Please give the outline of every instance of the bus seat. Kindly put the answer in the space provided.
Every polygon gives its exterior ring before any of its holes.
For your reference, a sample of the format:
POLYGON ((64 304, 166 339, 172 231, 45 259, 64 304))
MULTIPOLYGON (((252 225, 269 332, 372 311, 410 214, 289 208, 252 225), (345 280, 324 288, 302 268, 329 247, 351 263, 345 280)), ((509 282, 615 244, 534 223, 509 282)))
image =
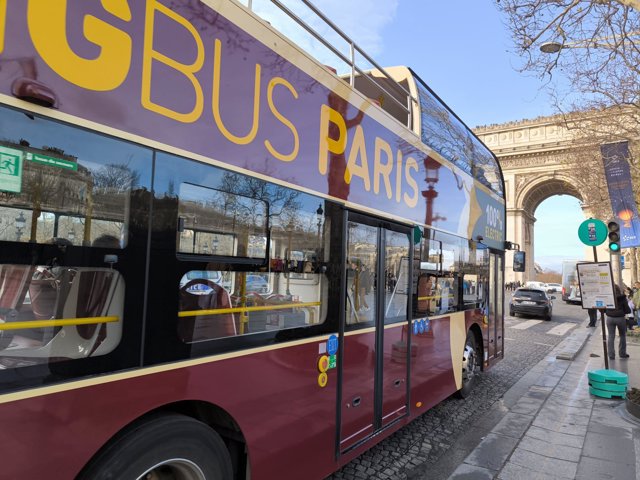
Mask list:
MULTIPOLYGON (((178 334, 185 343, 237 335, 238 329, 233 313, 224 313, 220 314, 198 315, 191 317, 180 317, 178 325, 178 334)), ((228 292, 221 286, 211 280, 198 278, 188 282, 181 288, 179 293, 180 311, 208 310, 232 308, 231 298, 228 292), (189 292, 190 288, 197 284, 205 285, 212 290, 205 294, 198 294, 189 292)))
POLYGON ((35 319, 39 320, 52 319, 62 315, 61 307, 68 292, 76 270, 65 267, 37 267, 34 273, 29 288, 29 295, 32 311, 35 319))
MULTIPOLYGON (((38 349, 31 346, 11 348, 12 356, 27 358, 81 358, 109 353, 120 343, 122 332, 122 316, 124 301, 124 283, 118 271, 108 268, 61 268, 57 276, 58 291, 53 312, 53 319, 71 320, 77 318, 115 316, 120 319, 116 322, 81 325, 67 325, 60 327, 44 327, 48 332, 43 338, 43 344, 38 349)), ((41 311, 37 305, 35 310, 47 315, 51 310, 50 302, 41 311)))
MULTIPOLYGON (((30 280, 33 273, 34 267, 27 265, 0 265, 0 319, 4 322, 16 321, 18 316, 18 311, 21 307, 24 301, 29 285, 30 280)), ((0 330, 0 350, 7 348, 11 343, 16 331, 6 330, 0 330)))
POLYGON ((14 310, 21 306, 24 301, 27 292, 34 267, 27 265, 0 265, 0 308, 5 309, 14 310))

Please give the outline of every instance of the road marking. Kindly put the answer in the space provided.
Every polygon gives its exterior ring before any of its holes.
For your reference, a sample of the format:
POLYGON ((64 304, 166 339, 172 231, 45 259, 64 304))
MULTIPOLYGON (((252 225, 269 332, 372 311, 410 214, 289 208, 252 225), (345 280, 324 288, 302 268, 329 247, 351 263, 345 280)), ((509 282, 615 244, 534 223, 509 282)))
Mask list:
POLYGON ((541 320, 528 320, 512 327, 510 327, 514 329, 518 329, 522 330, 527 329, 533 326, 542 322, 541 320))
POLYGON ((554 327, 545 333, 549 334, 561 336, 566 334, 568 331, 575 327, 576 324, 570 323, 563 323, 554 327))
POLYGON ((504 340, 509 341, 515 341, 515 339, 514 338, 504 337, 504 340))
POLYGON ((554 347, 556 345, 550 344, 549 344, 538 342, 533 342, 534 344, 542 346, 554 347))

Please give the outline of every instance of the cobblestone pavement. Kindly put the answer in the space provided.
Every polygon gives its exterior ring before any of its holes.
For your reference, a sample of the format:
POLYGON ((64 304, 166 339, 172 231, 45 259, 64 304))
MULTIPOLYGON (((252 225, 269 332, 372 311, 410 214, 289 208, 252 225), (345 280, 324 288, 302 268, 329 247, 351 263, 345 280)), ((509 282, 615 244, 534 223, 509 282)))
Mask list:
POLYGON ((545 322, 536 328, 520 330, 505 327, 505 358, 489 371, 481 374, 472 393, 465 401, 454 397, 447 399, 351 462, 326 480, 349 479, 366 480, 408 480, 421 478, 437 480, 437 477, 428 475, 430 467, 448 453, 464 433, 472 426, 479 422, 512 385, 541 360, 561 341, 563 337, 544 333, 552 324, 545 322))

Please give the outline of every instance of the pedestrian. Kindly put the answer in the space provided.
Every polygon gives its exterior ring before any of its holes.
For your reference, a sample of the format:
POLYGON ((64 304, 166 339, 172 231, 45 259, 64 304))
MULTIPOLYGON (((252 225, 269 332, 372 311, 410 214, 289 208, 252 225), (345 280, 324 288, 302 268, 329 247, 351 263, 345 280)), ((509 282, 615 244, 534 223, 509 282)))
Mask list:
POLYGON ((634 305, 634 316, 636 323, 636 325, 640 326, 640 282, 636 281, 633 286, 633 294, 632 298, 634 305))
POLYGON ((627 300, 629 306, 630 312, 625 316, 628 330, 632 330, 635 325, 634 316, 633 318, 633 313, 635 306, 633 300, 633 290, 629 287, 625 287, 624 292, 625 290, 625 296, 627 300))
POLYGON ((367 300, 367 296, 372 288, 373 283, 373 279, 371 273, 366 264, 363 264, 360 273, 359 291, 360 299, 359 303, 361 310, 366 311, 370 310, 367 300))
POLYGON ((606 322, 608 335, 607 346, 609 359, 615 359, 615 346, 614 342, 616 329, 618 330, 619 338, 619 346, 618 350, 620 358, 625 359, 630 357, 626 351, 626 321, 625 316, 630 310, 627 299, 618 285, 614 283, 614 291, 616 308, 610 309, 606 309, 606 322))
POLYGON ((588 311, 589 319, 589 323, 586 327, 596 327, 597 318, 598 310, 595 308, 589 308, 588 311))

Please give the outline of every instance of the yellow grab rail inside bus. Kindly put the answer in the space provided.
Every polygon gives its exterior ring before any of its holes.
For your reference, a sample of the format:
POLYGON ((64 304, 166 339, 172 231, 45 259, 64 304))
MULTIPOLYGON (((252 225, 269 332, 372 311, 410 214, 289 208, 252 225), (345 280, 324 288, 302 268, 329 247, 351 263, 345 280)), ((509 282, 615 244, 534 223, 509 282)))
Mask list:
POLYGON ((439 295, 431 296, 417 297, 417 300, 429 300, 434 299, 449 298, 453 298, 454 296, 453 294, 449 294, 447 295, 439 295))
POLYGON ((307 302, 303 303, 292 303, 272 305, 247 307, 237 307, 216 309, 196 310, 182 311, 178 312, 178 317, 189 317, 203 315, 211 315, 229 313, 236 313, 256 311, 264 311, 294 308, 309 307, 313 307, 321 305, 321 302, 307 302))
POLYGON ((11 330, 26 329, 48 327, 68 326, 94 324, 110 323, 119 321, 119 316, 108 316, 104 317, 88 317, 68 319, 35 320, 0 323, 0 331, 5 330, 11 330))

